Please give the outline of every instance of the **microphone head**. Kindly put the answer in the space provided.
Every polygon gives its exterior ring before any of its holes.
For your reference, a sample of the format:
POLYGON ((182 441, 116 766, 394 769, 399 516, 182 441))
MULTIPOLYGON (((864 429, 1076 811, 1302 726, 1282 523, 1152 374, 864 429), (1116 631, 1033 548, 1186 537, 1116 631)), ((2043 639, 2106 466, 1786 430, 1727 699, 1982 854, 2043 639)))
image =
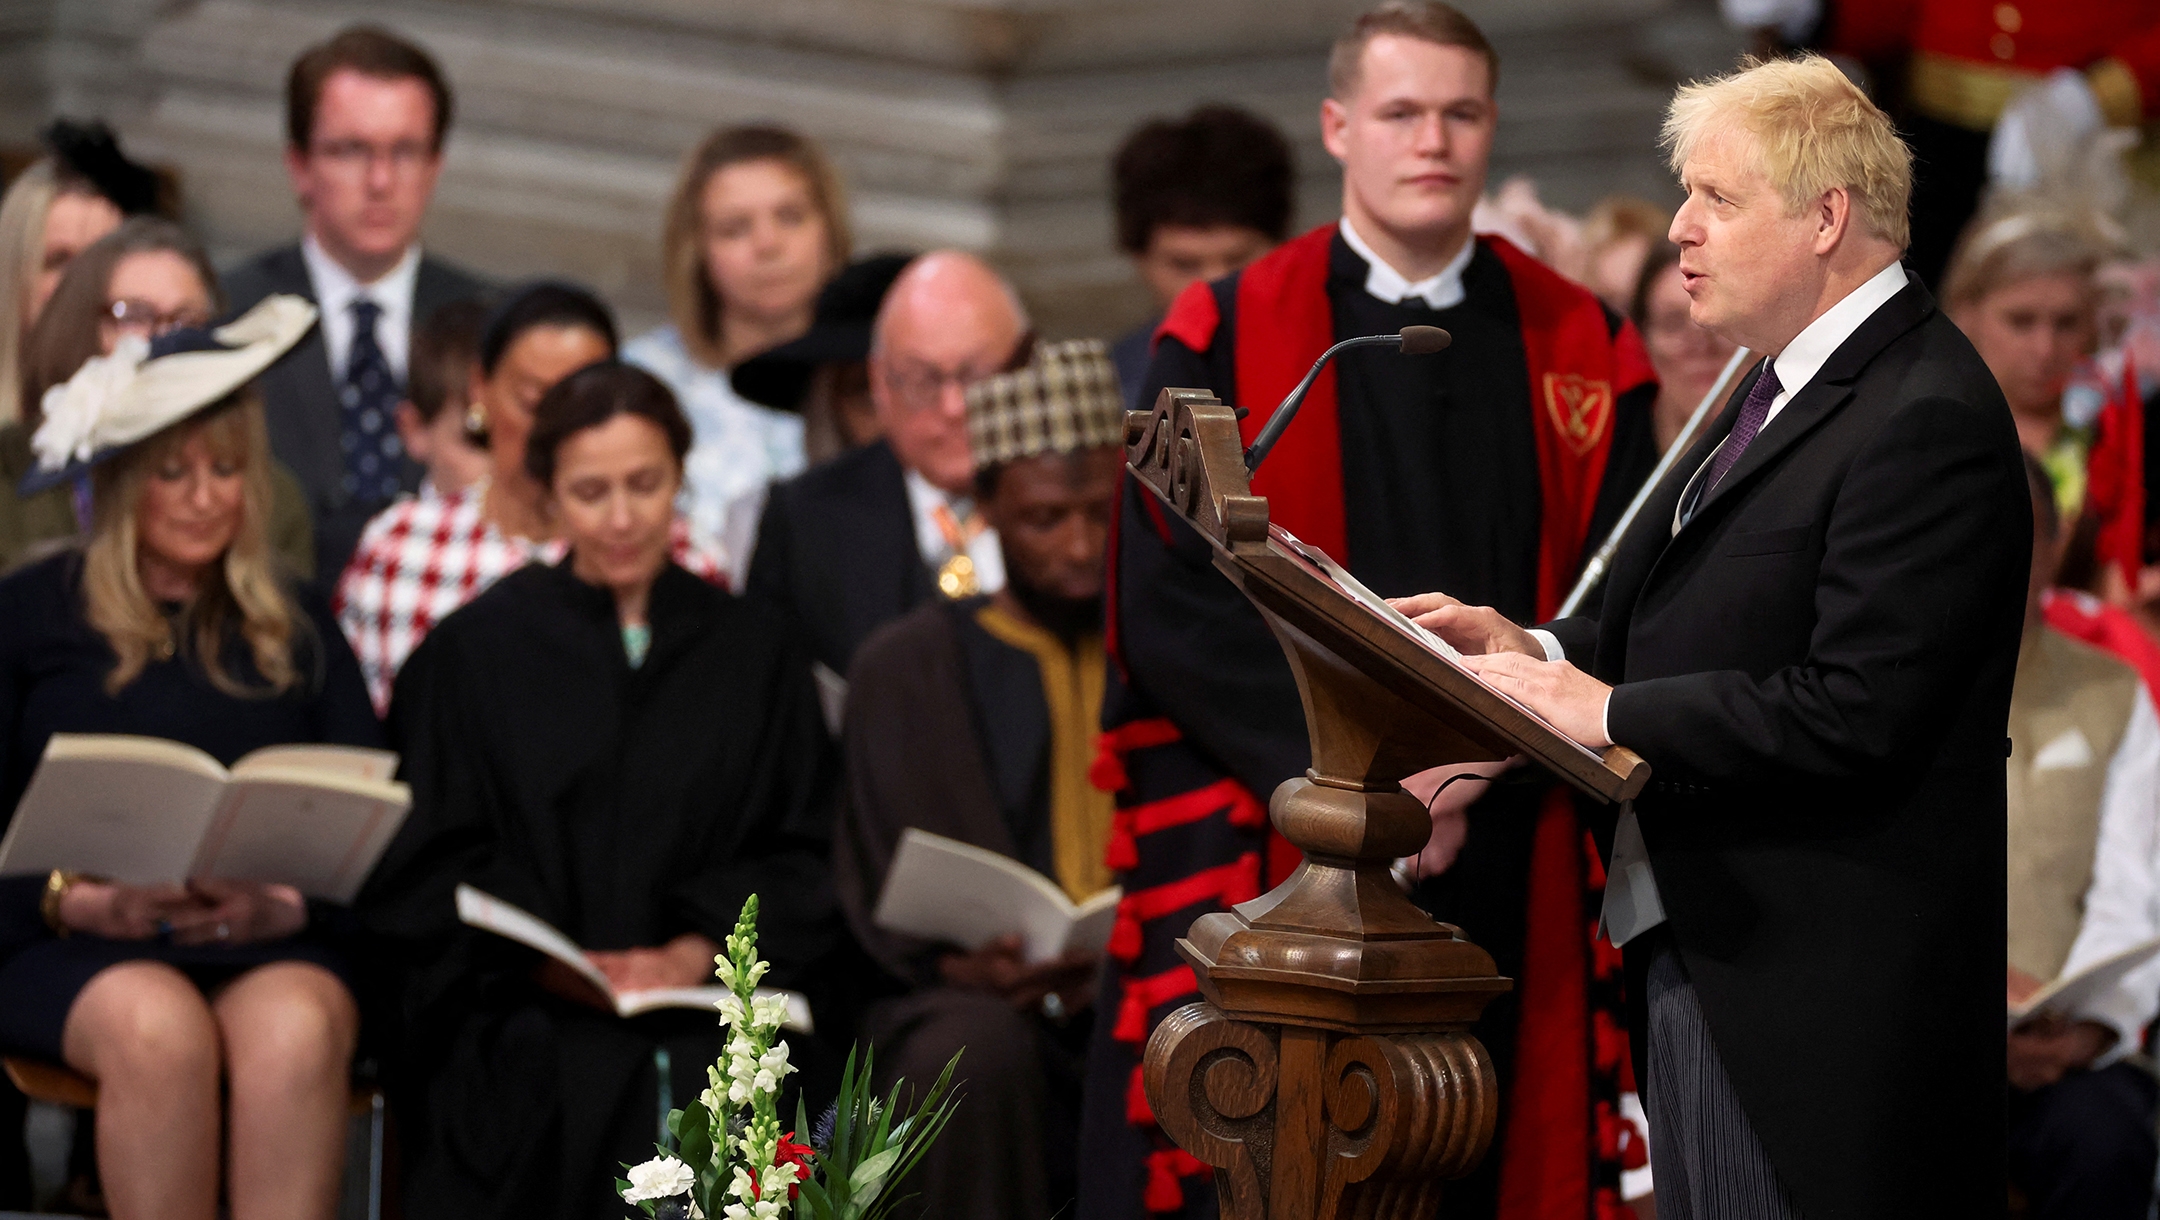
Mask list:
POLYGON ((1452 337, 1448 331, 1438 327, 1422 325, 1414 325, 1401 329, 1400 334, 1400 352, 1404 355, 1418 355, 1435 353, 1445 349, 1452 343, 1452 337))

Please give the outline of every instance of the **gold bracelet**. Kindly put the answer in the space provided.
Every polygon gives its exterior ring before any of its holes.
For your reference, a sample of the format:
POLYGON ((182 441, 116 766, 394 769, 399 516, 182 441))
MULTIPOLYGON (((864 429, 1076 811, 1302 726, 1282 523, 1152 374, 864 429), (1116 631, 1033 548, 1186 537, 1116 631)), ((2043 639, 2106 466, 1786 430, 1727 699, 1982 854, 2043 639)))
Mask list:
POLYGON ((60 906, 69 888, 82 879, 82 874, 68 870, 54 869, 48 876, 41 900, 40 911, 42 918, 58 937, 65 938, 71 933, 61 916, 60 906))

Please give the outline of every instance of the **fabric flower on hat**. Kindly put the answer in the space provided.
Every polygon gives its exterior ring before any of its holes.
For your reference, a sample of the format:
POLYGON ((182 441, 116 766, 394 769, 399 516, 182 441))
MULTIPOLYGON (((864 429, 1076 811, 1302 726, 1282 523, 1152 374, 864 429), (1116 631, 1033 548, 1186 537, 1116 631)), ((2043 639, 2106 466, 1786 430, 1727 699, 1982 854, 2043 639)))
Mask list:
POLYGON ((42 470, 59 470, 71 461, 88 461, 96 447, 96 440, 123 390, 134 380, 149 351, 147 341, 137 334, 123 335, 112 354, 90 358, 68 382, 48 388, 40 404, 42 422, 30 441, 42 470))

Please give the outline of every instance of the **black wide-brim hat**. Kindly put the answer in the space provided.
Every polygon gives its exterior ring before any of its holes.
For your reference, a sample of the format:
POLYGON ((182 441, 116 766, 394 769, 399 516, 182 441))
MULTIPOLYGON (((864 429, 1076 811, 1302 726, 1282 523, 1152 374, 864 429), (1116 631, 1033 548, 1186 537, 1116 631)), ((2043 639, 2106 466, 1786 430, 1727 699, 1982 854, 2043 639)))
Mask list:
POLYGON ((891 285, 916 256, 905 254, 880 254, 861 259, 847 266, 825 286, 816 300, 812 328, 802 336, 744 361, 731 373, 731 385, 737 395, 749 401, 780 410, 800 412, 815 369, 821 365, 865 360, 870 352, 876 315, 891 285))

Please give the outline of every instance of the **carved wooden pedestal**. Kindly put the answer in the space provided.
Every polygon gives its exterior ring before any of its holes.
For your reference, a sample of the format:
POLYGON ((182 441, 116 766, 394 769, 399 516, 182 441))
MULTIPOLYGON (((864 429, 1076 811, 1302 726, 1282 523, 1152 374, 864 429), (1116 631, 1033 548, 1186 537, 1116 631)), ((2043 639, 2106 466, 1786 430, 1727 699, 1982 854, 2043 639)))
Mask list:
POLYGON ((1161 1128, 1184 1149, 1215 1169, 1224 1220, 1430 1220, 1444 1182, 1476 1167, 1497 1128, 1498 1086, 1488 1054, 1468 1031, 1488 1003, 1510 987, 1486 952, 1412 905, 1389 874, 1392 861, 1420 850, 1430 834, 1429 814, 1400 781, 1435 766, 1527 755, 1577 787, 1609 801, 1634 795, 1649 769, 1623 749, 1596 756, 1571 743, 1357 602, 1308 550, 1268 524, 1266 500, 1249 494, 1235 412, 1202 391, 1166 390, 1153 411, 1128 415, 1129 470, 1217 547, 1216 564, 1251 598, 1284 648, 1299 686, 1312 742, 1313 769, 1273 793, 1271 819, 1306 860, 1278 889, 1228 911, 1201 917, 1178 945, 1207 1000, 1176 1010, 1156 1029, 1145 1050, 1145 1088, 1161 1128))

